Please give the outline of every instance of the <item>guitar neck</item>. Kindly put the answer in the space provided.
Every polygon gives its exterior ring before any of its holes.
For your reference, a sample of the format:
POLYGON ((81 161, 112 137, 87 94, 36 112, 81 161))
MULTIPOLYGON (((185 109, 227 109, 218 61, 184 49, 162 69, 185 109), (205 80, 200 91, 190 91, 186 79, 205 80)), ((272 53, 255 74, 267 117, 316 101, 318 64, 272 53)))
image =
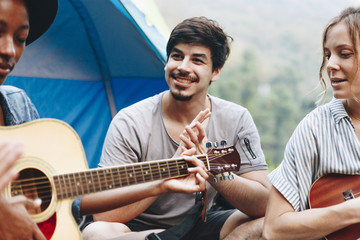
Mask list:
MULTIPOLYGON (((188 171, 189 163, 182 158, 175 158, 173 159, 161 160, 139 163, 107 168, 92 169, 85 171, 56 175, 53 176, 57 198, 62 199, 80 196, 86 194, 98 192, 106 190, 124 187, 153 181, 179 177, 189 175, 188 171)), ((195 156, 204 163, 206 167, 210 170, 208 156, 206 154, 195 156)))

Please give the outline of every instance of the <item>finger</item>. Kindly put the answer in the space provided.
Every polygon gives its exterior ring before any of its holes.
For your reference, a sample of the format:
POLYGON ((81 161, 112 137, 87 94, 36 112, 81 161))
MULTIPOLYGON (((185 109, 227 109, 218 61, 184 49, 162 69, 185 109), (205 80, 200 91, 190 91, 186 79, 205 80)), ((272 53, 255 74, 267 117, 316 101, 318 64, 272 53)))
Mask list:
POLYGON ((202 125, 198 122, 197 122, 193 129, 187 126, 185 127, 185 131, 187 131, 187 135, 188 135, 192 143, 194 143, 197 151, 197 154, 205 154, 207 151, 205 144, 207 138, 206 135, 205 130, 202 125))
POLYGON ((27 211, 31 212, 36 211, 38 207, 40 207, 42 200, 39 198, 35 199, 35 200, 24 197, 26 196, 20 195, 18 196, 16 196, 9 199, 9 202, 12 204, 20 204, 24 206, 27 210, 27 211))
MULTIPOLYGON (((185 160, 192 163, 195 167, 196 170, 198 166, 199 167, 202 169, 203 169, 204 173, 208 172, 207 171, 207 170, 203 161, 200 160, 194 156, 184 156, 184 160, 185 160)), ((193 168, 188 168, 188 170, 192 172, 194 171, 193 168)))
POLYGON ((186 191, 190 193, 191 192, 195 192, 202 191, 206 189, 206 180, 198 173, 191 173, 187 178, 194 184, 189 185, 186 190, 186 191))
POLYGON ((200 174, 201 177, 206 180, 210 177, 209 176, 206 171, 205 168, 199 167, 191 167, 193 168, 188 168, 188 172, 191 173, 200 174))
MULTIPOLYGON (((190 124, 190 128, 194 128, 196 123, 199 122, 201 124, 208 118, 211 116, 211 113, 209 109, 207 107, 207 109, 200 111, 198 114, 193 120, 190 124)), ((183 133, 186 137, 186 132, 184 129, 183 133)))
POLYGON ((8 198, 8 202, 11 204, 15 205, 16 204, 20 204, 25 206, 26 202, 27 202, 27 198, 23 195, 19 195, 17 196, 13 196, 15 197, 8 198))
POLYGON ((209 109, 209 112, 204 116, 204 120, 205 120, 211 116, 211 113, 209 109))
POLYGON ((199 190, 200 191, 204 191, 206 188, 206 179, 202 177, 199 173, 196 173, 195 176, 198 182, 199 190))
POLYGON ((0 191, 3 191, 7 185, 18 177, 18 172, 14 169, 9 169, 7 172, 0 177, 0 191))
POLYGON ((23 144, 20 142, 9 142, 8 140, 4 140, 0 142, 0 176, 2 176, 8 172, 10 168, 12 168, 15 162, 19 159, 23 152, 23 144))
POLYGON ((36 224, 34 224, 34 228, 33 239, 36 240, 46 240, 45 236, 43 234, 36 224))
POLYGON ((185 129, 184 129, 182 133, 180 134, 186 137, 189 137, 185 129))
POLYGON ((187 137, 182 134, 179 137, 181 140, 183 144, 182 146, 188 149, 195 147, 195 144, 187 137))
POLYGON ((197 115, 193 120, 193 122, 200 121, 202 121, 203 120, 205 115, 209 110, 210 109, 206 109, 201 111, 197 114, 197 115))
POLYGON ((197 149, 193 148, 188 149, 184 147, 183 146, 182 152, 183 150, 183 156, 191 156, 195 154, 196 150, 197 149))
MULTIPOLYGON (((194 128, 191 128, 189 125, 185 127, 185 130, 188 135, 190 139, 195 145, 197 144, 199 140, 198 139, 197 132, 194 131, 194 128)), ((199 122, 196 123, 200 124, 199 122)), ((195 128, 196 130, 198 129, 196 128, 195 128)), ((196 124, 195 126, 197 126, 196 124)))
POLYGON ((197 137, 199 142, 201 143, 206 137, 206 133, 204 127, 199 123, 201 122, 197 122, 196 125, 196 126, 198 133, 197 137))
MULTIPOLYGON (((197 122, 198 122, 202 123, 205 119, 209 117, 209 109, 208 109, 204 111, 200 111, 200 112, 193 120, 188 126, 191 128, 194 128, 197 122)), ((185 129, 184 130, 182 134, 185 134, 183 135, 187 136, 187 133, 185 129)))
POLYGON ((9 153, 13 153, 13 155, 18 155, 18 154, 23 152, 23 143, 20 141, 10 142, 10 140, 6 139, 4 139, 0 141, 0 157, 3 158, 9 155, 9 153))
POLYGON ((198 115, 194 118, 193 122, 199 121, 201 123, 211 115, 210 113, 210 109, 209 108, 205 108, 207 109, 200 111, 198 115))
POLYGON ((207 119, 211 116, 211 113, 209 109, 206 110, 209 110, 205 113, 204 114, 203 116, 199 121, 201 124, 207 119))
POLYGON ((26 208, 28 212, 36 212, 40 206, 42 202, 43 201, 39 198, 35 199, 36 200, 29 199, 27 198, 25 205, 26 208))

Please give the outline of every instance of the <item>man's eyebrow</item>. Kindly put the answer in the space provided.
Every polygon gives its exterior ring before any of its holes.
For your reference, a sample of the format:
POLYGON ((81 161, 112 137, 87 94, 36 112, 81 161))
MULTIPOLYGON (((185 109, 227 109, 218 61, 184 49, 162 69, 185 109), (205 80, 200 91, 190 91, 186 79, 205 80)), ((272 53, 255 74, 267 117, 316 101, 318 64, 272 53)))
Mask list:
POLYGON ((181 53, 183 52, 179 49, 175 47, 174 47, 171 52, 174 52, 181 53))
MULTIPOLYGON (((208 60, 206 54, 202 53, 195 53, 191 55, 193 56, 191 57, 203 58, 201 59, 208 60)), ((180 54, 184 53, 179 49, 175 47, 174 47, 171 52, 182 53, 180 54)))
POLYGON ((196 53, 192 55, 195 57, 204 58, 202 59, 207 60, 207 58, 206 54, 200 53, 196 53))

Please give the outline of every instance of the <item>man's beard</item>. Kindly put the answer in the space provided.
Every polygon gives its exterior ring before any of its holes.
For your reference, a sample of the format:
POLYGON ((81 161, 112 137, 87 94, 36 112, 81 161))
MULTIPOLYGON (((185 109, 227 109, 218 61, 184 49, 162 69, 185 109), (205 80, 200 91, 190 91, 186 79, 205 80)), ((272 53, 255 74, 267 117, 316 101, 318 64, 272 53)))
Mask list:
POLYGON ((192 95, 188 96, 184 96, 179 94, 177 94, 172 91, 170 91, 171 95, 173 96, 175 100, 180 101, 190 101, 192 99, 192 95))

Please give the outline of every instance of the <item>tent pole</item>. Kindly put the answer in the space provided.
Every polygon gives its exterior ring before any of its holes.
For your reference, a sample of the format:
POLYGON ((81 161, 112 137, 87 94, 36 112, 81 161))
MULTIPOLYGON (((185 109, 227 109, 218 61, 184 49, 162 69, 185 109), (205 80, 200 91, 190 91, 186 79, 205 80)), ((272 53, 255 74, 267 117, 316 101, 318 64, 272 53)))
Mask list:
POLYGON ((107 61, 106 60, 105 55, 102 48, 100 39, 97 33, 96 27, 95 27, 87 10, 84 6, 80 0, 68 0, 74 7, 74 8, 78 13, 84 25, 87 34, 90 40, 90 44, 93 49, 102 79, 104 83, 111 116, 112 118, 116 115, 117 111, 111 84, 110 70, 109 70, 107 61))

